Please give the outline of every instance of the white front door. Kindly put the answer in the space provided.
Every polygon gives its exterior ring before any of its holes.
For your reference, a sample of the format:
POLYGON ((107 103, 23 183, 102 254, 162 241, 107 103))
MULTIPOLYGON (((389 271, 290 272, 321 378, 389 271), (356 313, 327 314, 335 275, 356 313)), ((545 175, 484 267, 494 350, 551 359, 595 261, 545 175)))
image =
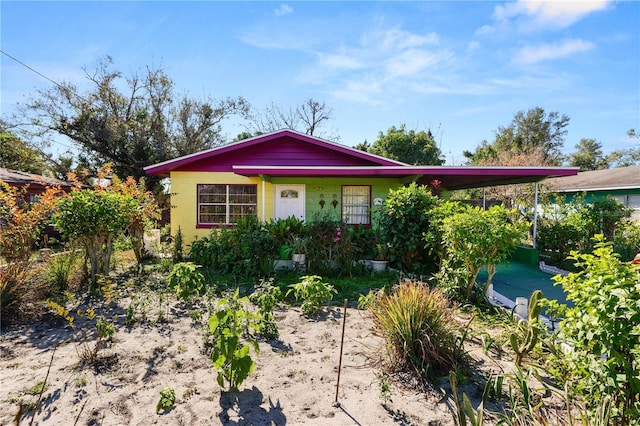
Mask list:
POLYGON ((275 187, 275 219, 286 218, 290 216, 294 216, 301 220, 305 220, 305 185, 291 185, 277 184, 275 187))

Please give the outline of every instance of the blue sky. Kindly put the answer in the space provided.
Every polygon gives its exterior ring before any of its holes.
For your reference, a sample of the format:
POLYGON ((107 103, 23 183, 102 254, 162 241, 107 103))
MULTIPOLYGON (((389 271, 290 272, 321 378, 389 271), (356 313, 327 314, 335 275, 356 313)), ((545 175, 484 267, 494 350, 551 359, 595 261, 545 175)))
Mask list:
MULTIPOLYGON (((404 123, 410 129, 433 130, 449 165, 463 163, 462 150, 472 150, 484 140, 492 141, 497 127, 508 125, 516 112, 538 107, 568 115, 571 119, 564 149, 569 154, 581 138, 594 138, 603 144, 605 152, 635 146, 625 133, 631 128, 640 129, 640 1, 487 2, 483 1, 401 2, 328 1, 318 2, 216 2, 122 2, 17 2, 4 0, 0 3, 1 49, 55 81, 68 81, 87 88, 83 67, 91 67, 107 54, 114 58, 114 67, 128 75, 150 65, 164 68, 179 90, 195 97, 224 98, 242 96, 259 110, 273 103, 288 110, 310 98, 325 102, 335 113, 330 126, 344 144, 352 146, 365 140, 373 143, 379 132, 404 123)), ((38 90, 52 83, 1 54, 1 113, 4 117, 38 90)), ((242 123, 233 121, 224 126, 230 140, 243 130, 242 123)))

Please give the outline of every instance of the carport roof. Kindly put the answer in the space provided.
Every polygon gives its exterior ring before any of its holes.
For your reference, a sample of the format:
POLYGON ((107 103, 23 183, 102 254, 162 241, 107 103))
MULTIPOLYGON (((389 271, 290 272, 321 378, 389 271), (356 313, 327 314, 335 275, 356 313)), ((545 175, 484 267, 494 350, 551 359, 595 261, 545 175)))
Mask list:
POLYGON ((435 180, 439 182, 438 186, 451 190, 541 181, 549 177, 572 176, 578 174, 578 168, 566 167, 482 167, 460 166, 374 166, 358 167, 294 166, 275 166, 233 165, 233 171, 237 174, 247 176, 256 176, 260 175, 278 177, 288 176, 341 177, 400 177, 423 184, 433 184, 435 180))

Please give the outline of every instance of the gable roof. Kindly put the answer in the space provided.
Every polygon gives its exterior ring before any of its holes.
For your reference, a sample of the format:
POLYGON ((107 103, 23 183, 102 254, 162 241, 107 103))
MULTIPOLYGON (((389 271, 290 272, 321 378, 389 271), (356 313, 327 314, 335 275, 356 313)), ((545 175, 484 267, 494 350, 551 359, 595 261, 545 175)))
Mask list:
POLYGON ((640 166, 632 166, 618 168, 601 170, 580 172, 576 175, 551 179, 548 182, 555 191, 562 192, 604 191, 611 190, 640 189, 640 166))
POLYGON ((144 169, 148 174, 167 177, 171 171, 232 171, 232 166, 240 162, 245 165, 306 166, 322 165, 329 166, 395 166, 400 165, 407 166, 404 163, 369 153, 350 147, 311 136, 288 129, 278 131, 228 144, 145 167, 144 169))
POLYGON ((414 166, 287 129, 248 139, 145 167, 146 173, 167 178, 172 171, 229 172, 246 176, 313 176, 390 177, 401 178, 424 184, 430 184, 434 181, 438 181, 440 186, 449 190, 540 181, 552 176, 568 176, 577 174, 579 168, 543 167, 486 167, 414 166))
POLYGON ((32 187, 59 186, 63 188, 69 188, 72 186, 67 182, 53 178, 30 173, 3 168, 0 168, 0 180, 4 181, 12 186, 18 186, 20 187, 28 185, 32 187))

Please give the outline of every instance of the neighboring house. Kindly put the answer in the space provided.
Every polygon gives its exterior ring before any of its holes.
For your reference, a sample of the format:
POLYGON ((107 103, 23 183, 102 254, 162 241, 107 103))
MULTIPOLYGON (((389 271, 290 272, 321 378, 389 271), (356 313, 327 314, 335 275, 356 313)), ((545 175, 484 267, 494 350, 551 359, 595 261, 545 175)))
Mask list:
POLYGON ((72 185, 66 182, 57 179, 30 173, 3 168, 0 168, 0 181, 7 183, 10 187, 14 187, 24 191, 22 201, 31 203, 36 202, 39 195, 45 192, 47 187, 56 186, 60 187, 63 191, 67 192, 72 189, 72 185))
POLYGON ((146 167, 147 174, 171 178, 171 229, 174 234, 180 227, 185 243, 190 243, 194 238, 208 235, 211 228, 234 225, 242 216, 255 215, 262 220, 294 216, 311 222, 316 215, 330 215, 347 223, 371 225, 371 207, 382 203, 389 191, 413 182, 429 185, 438 193, 445 193, 449 190, 511 183, 536 182, 551 176, 567 176, 577 174, 576 168, 504 167, 465 167, 413 166, 290 130, 281 130, 146 167))
POLYGON ((621 202, 627 207, 633 209, 633 213, 632 217, 637 220, 640 220, 640 166, 631 166, 618 168, 602 170, 581 172, 574 176, 561 177, 550 179, 546 182, 553 191, 573 197, 577 195, 585 195, 585 201, 588 202, 593 199, 609 196, 621 202))

